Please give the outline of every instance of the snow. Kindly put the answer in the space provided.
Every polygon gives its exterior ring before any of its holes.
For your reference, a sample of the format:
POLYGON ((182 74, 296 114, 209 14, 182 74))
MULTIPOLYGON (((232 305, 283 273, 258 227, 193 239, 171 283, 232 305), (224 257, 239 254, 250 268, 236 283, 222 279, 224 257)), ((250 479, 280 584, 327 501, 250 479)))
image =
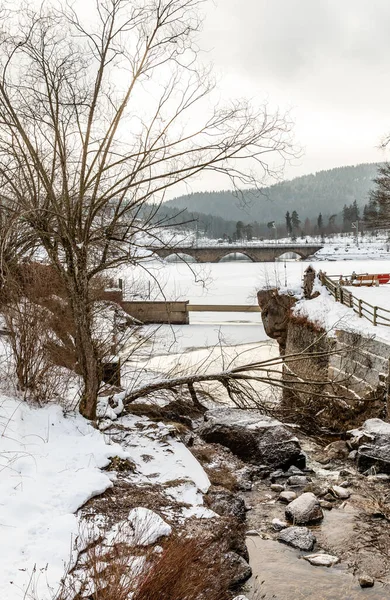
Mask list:
POLYGON ((22 402, 2 396, 0 400, 0 499, 1 550, 0 597, 15 600, 23 598, 34 569, 36 573, 37 598, 41 600, 50 597, 48 586, 56 587, 71 557, 71 542, 79 532, 78 518, 74 514, 77 509, 92 497, 104 491, 113 484, 108 475, 100 470, 108 464, 110 456, 127 456, 119 445, 107 443, 101 433, 96 430, 80 415, 64 415, 60 407, 56 406, 35 409, 22 402))
MULTIPOLYGON (((137 470, 133 478, 134 482, 143 483, 150 482, 164 484, 168 482, 180 480, 186 481, 196 490, 206 493, 210 486, 210 482, 205 472, 199 463, 183 443, 175 437, 175 430, 161 423, 154 423, 147 418, 130 415, 126 415, 120 419, 120 424, 125 428, 127 432, 123 441, 128 457, 135 463, 137 470)), ((201 494, 193 498, 195 504, 202 502, 201 494)))
POLYGON ((137 545, 146 546, 155 543, 159 538, 170 535, 172 531, 171 526, 166 523, 159 515, 152 511, 143 507, 138 507, 131 510, 128 516, 128 520, 134 531, 134 540, 137 545))

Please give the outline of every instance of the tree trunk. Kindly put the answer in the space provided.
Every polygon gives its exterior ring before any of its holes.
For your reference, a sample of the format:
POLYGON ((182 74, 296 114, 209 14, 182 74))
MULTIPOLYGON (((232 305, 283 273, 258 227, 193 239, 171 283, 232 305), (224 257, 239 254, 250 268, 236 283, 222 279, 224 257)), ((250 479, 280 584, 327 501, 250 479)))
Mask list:
POLYGON ((93 339, 92 332, 92 320, 90 308, 88 289, 88 285, 76 285, 72 282, 70 293, 70 299, 74 321, 75 331, 75 340, 78 368, 83 380, 83 391, 79 409, 81 414, 86 418, 92 420, 96 420, 96 412, 97 400, 101 378, 101 365, 96 346, 93 339))

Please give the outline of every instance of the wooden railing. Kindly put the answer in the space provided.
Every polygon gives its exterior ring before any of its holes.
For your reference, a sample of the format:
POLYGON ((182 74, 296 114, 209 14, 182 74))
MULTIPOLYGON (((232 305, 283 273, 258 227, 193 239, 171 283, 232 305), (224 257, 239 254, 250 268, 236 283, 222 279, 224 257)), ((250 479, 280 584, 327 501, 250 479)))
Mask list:
POLYGON ((356 314, 361 318, 365 318, 371 322, 375 326, 379 325, 386 326, 390 326, 390 310, 377 306, 371 304, 360 298, 355 297, 352 293, 329 276, 320 273, 320 278, 321 282, 328 290, 335 299, 335 300, 348 307, 353 309, 356 314))

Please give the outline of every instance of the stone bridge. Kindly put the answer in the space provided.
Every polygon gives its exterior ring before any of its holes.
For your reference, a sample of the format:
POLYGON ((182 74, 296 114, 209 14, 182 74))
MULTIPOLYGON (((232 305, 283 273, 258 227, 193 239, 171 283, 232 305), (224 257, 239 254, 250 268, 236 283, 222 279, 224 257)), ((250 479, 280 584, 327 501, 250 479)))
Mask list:
POLYGON ((153 253, 164 259, 175 254, 183 254, 192 257, 199 263, 216 263, 226 256, 233 253, 239 253, 245 255, 254 262, 271 262, 288 252, 297 254, 304 259, 310 257, 324 246, 309 244, 274 244, 244 245, 240 246, 236 245, 192 246, 156 247, 149 247, 148 250, 153 253))

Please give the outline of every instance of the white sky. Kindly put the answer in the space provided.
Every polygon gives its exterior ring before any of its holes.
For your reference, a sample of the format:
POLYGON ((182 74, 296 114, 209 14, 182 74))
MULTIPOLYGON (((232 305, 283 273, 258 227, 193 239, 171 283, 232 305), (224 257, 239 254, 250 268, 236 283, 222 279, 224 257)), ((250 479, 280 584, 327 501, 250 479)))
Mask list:
MULTIPOLYGON (((385 0, 217 0, 209 4, 200 43, 214 63, 222 95, 229 97, 243 96, 252 98, 254 102, 266 99, 283 109, 290 108, 296 124, 295 131, 296 140, 304 149, 304 156, 286 169, 286 178, 338 166, 385 160, 386 156, 378 147, 383 136, 390 131, 390 79, 388 75, 390 51, 390 2, 385 0)), ((209 174, 208 178, 194 184, 193 189, 221 187, 209 174)))

